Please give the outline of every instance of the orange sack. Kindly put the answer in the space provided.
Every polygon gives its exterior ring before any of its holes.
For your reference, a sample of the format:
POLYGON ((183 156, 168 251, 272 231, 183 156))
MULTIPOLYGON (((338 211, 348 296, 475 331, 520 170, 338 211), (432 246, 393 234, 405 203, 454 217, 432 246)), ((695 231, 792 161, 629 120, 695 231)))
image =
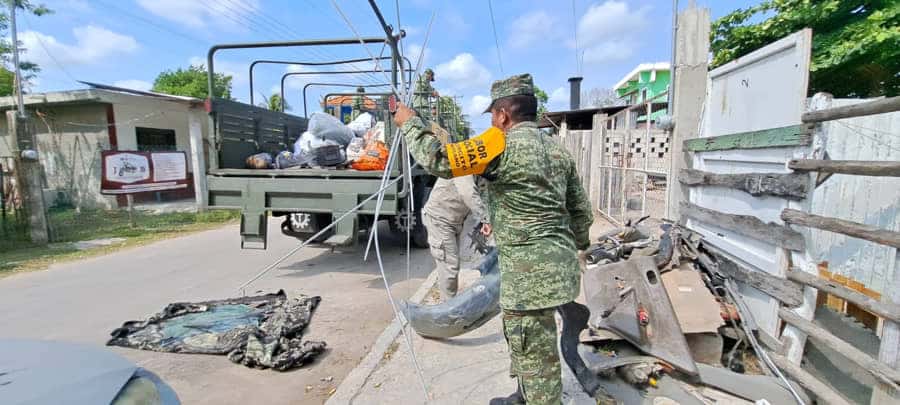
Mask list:
POLYGON ((365 148, 360 157, 351 164, 352 169, 363 171, 384 171, 387 161, 389 152, 384 143, 380 141, 371 141, 365 148))

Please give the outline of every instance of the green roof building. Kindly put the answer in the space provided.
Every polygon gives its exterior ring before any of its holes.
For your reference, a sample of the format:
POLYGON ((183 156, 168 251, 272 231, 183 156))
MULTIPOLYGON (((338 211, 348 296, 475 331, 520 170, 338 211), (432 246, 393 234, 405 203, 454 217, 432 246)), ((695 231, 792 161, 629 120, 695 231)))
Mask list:
MULTIPOLYGON (((621 79, 613 88, 619 97, 626 101, 627 105, 643 104, 649 102, 666 102, 671 79, 670 72, 670 64, 666 61, 656 63, 644 63, 639 65, 621 79)), ((658 116, 666 114, 666 108, 654 109, 650 119, 655 120, 658 116)), ((645 117, 638 117, 638 121, 643 121, 645 117)))

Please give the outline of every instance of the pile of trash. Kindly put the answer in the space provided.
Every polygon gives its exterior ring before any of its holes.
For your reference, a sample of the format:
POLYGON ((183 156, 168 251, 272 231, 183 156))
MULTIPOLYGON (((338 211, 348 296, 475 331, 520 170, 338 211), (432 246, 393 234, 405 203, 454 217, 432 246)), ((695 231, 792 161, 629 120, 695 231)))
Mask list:
POLYGON ((284 169, 318 167, 349 168, 362 171, 375 170, 384 170, 389 152, 385 145, 384 122, 377 122, 371 113, 363 113, 346 125, 330 114, 315 111, 310 118, 308 128, 295 142, 292 151, 282 151, 274 156, 265 152, 254 154, 246 159, 246 167, 252 169, 284 169))
MULTIPOLYGON (((804 391, 777 377, 759 359, 767 355, 755 338, 755 324, 733 281, 718 270, 720 257, 708 250, 700 234, 674 224, 661 224, 661 235, 657 241, 640 229, 637 222, 603 235, 587 252, 587 265, 583 275, 585 302, 582 311, 580 322, 568 322, 569 350, 563 350, 564 357, 586 390, 597 398, 615 399, 627 403, 654 403, 655 398, 665 397, 681 403, 734 402, 781 403, 810 402, 804 391)), ((564 320, 577 318, 561 309, 564 320)))
POLYGON ((310 362, 325 350, 327 343, 319 341, 303 341, 303 332, 310 322, 315 309, 321 301, 321 297, 300 295, 290 299, 281 289, 278 293, 193 303, 185 302, 170 304, 160 312, 143 321, 129 321, 113 331, 107 345, 166 352, 227 355, 231 361, 248 367, 284 371, 299 367, 310 362))
MULTIPOLYGON (((604 234, 586 252, 582 283, 585 300, 562 305, 558 310, 562 320, 560 347, 563 359, 587 393, 602 403, 655 404, 666 398, 684 404, 729 403, 810 403, 807 394, 795 384, 789 385, 760 360, 767 354, 756 339, 757 327, 733 280, 719 269, 725 259, 705 243, 701 235, 679 225, 663 223, 656 238, 640 226, 642 219, 604 234)), ((443 339, 461 335, 478 328, 499 313, 499 278, 496 251, 488 251, 478 266, 482 276, 473 286, 441 304, 428 306, 403 302, 403 308, 414 330, 423 337, 443 339)))

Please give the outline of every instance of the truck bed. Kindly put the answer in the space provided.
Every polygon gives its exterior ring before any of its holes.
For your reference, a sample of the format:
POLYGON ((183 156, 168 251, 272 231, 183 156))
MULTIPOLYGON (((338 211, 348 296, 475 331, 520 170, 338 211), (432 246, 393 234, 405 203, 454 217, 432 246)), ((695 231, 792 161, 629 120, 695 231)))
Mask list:
MULTIPOLYGON (((275 178, 306 177, 329 178, 381 178, 384 172, 382 171, 361 171, 353 169, 339 169, 311 168, 295 169, 209 169, 208 174, 212 176, 227 177, 258 177, 275 178)), ((392 178, 400 175, 399 170, 394 170, 391 174, 392 178)))

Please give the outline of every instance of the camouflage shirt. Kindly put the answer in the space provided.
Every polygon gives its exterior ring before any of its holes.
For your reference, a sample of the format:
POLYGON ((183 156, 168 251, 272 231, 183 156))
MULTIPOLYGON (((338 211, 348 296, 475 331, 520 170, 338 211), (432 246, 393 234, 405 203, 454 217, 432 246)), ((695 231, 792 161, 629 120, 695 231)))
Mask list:
MULTIPOLYGON (((540 132, 534 122, 522 122, 507 130, 505 151, 492 161, 482 176, 488 180, 487 200, 499 253, 501 277, 501 307, 510 310, 530 310, 554 307, 572 301, 578 295, 580 286, 580 269, 577 256, 577 249, 585 249, 590 245, 589 230, 593 220, 589 201, 577 175, 574 162, 568 152, 557 143, 540 132)), ((450 165, 444 149, 430 127, 417 117, 413 117, 403 124, 402 131, 416 161, 427 171, 436 176, 446 178, 451 177, 450 165)))
POLYGON ((422 113, 430 113, 430 106, 429 99, 435 90, 431 83, 425 75, 422 75, 417 81, 414 91, 412 101, 412 107, 417 110, 421 110, 422 113))

